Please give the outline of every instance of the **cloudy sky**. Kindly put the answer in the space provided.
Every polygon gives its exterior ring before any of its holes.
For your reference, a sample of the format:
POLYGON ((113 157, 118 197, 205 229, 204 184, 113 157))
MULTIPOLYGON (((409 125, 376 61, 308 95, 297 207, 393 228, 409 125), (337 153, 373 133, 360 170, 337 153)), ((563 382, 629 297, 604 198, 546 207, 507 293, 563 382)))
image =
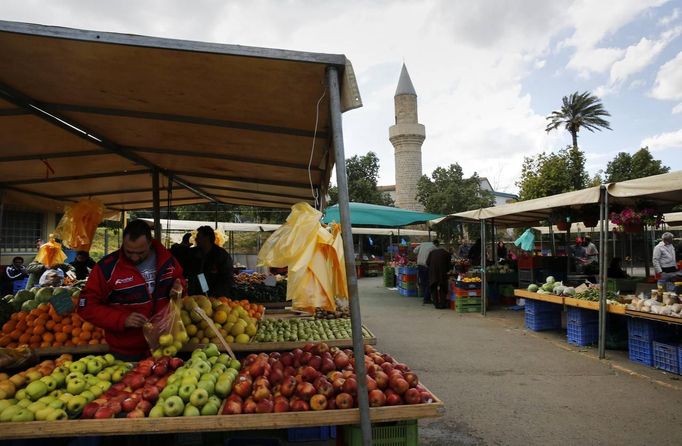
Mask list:
POLYGON ((419 97, 420 122, 426 126, 427 138, 423 147, 424 174, 457 161, 468 175, 475 172, 488 177, 498 190, 514 192, 524 156, 562 148, 571 142, 566 131, 545 134, 545 116, 560 106, 561 97, 577 90, 598 93, 611 116, 612 131, 581 132, 578 143, 587 154, 590 173, 598 172, 620 151, 632 152, 647 144, 655 155, 674 170, 682 170, 682 0, 551 0, 401 1, 193 0, 139 0, 135 1, 63 0, 59 1, 3 0, 0 19, 88 29, 237 44, 345 54, 354 65, 365 107, 344 114, 346 149, 349 155, 375 151, 381 159, 381 184, 394 184, 393 148, 388 140, 388 128, 393 122, 393 96, 403 60, 407 65, 419 97))

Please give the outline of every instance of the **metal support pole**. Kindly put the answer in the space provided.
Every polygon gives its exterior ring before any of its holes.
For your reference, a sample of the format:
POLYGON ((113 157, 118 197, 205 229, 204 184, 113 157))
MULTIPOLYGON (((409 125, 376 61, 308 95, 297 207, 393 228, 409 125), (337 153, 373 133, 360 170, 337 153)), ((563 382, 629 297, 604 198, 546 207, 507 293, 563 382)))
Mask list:
POLYGON ((371 422, 369 415, 369 406, 365 364, 364 359, 364 346, 358 287, 355 266, 352 233, 350 218, 349 200, 344 147, 338 73, 336 67, 328 67, 327 72, 333 145, 336 163, 336 170, 338 193, 338 201, 344 250, 344 259, 349 294, 353 344, 353 348, 356 360, 355 364, 358 381, 358 405, 360 412, 360 423, 363 442, 364 446, 372 446, 371 422))
POLYGON ((600 290, 599 313, 599 334, 598 341, 599 359, 605 359, 606 325, 606 317, 607 309, 606 296, 607 268, 606 264, 608 245, 608 222, 605 221, 608 214, 608 193, 605 186, 601 186, 601 192, 602 196, 600 210, 600 226, 599 257, 600 290))
POLYGON ((108 255, 109 251, 109 233, 107 228, 105 226, 104 231, 104 254, 105 256, 108 255))
POLYGON ((4 192, 0 190, 0 257, 2 253, 2 247, 5 246, 4 239, 3 241, 2 235, 4 211, 4 192))
POLYGON ((551 239, 551 252, 552 256, 555 256, 556 254, 555 237, 554 239, 553 225, 550 223, 548 226, 549 230, 549 234, 551 239))
POLYGON ((154 234, 154 238, 161 243, 162 236, 161 232, 160 211, 160 201, 159 178, 160 175, 158 170, 154 169, 152 172, 153 206, 154 234))
POLYGON ((481 285, 481 313, 484 317, 486 314, 487 298, 487 294, 486 259, 486 227, 485 220, 481 220, 481 285))
POLYGON ((496 267, 499 263, 499 257, 497 254, 497 245, 496 241, 497 237, 494 219, 491 219, 491 239, 492 255, 494 260, 494 264, 496 267))
POLYGON ((214 202, 215 221, 215 224, 214 229, 217 229, 218 227, 218 202, 214 202))
POLYGON ((570 231, 570 225, 566 232, 565 246, 567 262, 566 263, 566 280, 567 282, 570 274, 571 259, 570 238, 571 231, 570 233, 570 231))

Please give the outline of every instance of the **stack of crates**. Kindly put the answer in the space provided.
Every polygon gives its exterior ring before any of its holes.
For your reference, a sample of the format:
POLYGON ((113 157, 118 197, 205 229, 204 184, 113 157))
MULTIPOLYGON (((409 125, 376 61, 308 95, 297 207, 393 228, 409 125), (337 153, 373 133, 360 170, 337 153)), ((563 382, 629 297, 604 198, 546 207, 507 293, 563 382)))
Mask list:
POLYGON ((568 307, 567 316, 567 339, 568 343, 579 346, 585 346, 594 344, 598 342, 598 312, 591 310, 572 307, 568 307))
POLYGON ((682 349, 677 345, 666 342, 661 342, 655 341, 652 343, 653 353, 653 364, 655 368, 679 375, 680 373, 680 352, 682 349))
POLYGON ((655 321, 650 321, 645 319, 633 318, 628 318, 628 354, 630 361, 646 365, 650 367, 654 365, 654 352, 653 347, 654 341, 664 341, 670 338, 670 329, 665 325, 655 321))
MULTIPOLYGON (((389 423, 376 423, 372 424, 372 442, 374 446, 418 446, 419 442, 418 427, 417 420, 409 420, 389 423)), ((347 446, 359 446, 363 445, 361 432, 359 426, 349 425, 340 429, 340 438, 337 444, 344 444, 347 446)))
POLYGON ((399 294, 403 296, 414 297, 418 296, 418 268, 402 267, 398 267, 398 279, 396 284, 398 288, 399 294))
POLYGON ((451 298, 454 302, 454 308, 458 313, 481 312, 481 282, 474 282, 452 281, 450 285, 451 298))
POLYGON ((533 331, 557 330, 561 330, 561 322, 562 306, 558 304, 530 299, 525 299, 525 327, 533 331))

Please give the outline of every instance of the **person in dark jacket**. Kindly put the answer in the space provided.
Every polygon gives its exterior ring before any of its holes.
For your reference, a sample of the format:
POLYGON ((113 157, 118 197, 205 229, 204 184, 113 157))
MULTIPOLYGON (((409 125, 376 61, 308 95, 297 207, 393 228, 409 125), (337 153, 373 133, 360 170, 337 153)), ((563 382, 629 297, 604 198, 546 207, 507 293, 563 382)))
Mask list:
POLYGON ((78 314, 87 321, 104 329, 106 341, 111 352, 124 361, 135 361, 149 354, 149 346, 142 332, 143 325, 168 305, 171 290, 179 291, 185 288, 181 266, 161 243, 152 239, 151 230, 144 220, 133 220, 124 228, 122 248, 102 258, 94 267, 80 296, 77 309, 78 314))
POLYGON ((78 251, 76 257, 73 262, 69 264, 74 267, 74 271, 76 275, 77 280, 83 280, 87 278, 90 272, 94 267, 96 263, 89 255, 88 251, 78 251))
POLYGON ((481 240, 479 237, 475 242, 473 246, 470 248, 467 256, 472 266, 481 265, 481 240))
POLYGON ((196 246, 190 249, 190 261, 192 271, 188 274, 189 290, 189 295, 206 294, 212 297, 219 297, 228 296, 230 290, 234 282, 233 271, 233 262, 231 257, 226 250, 220 247, 215 244, 215 231, 209 226, 202 226, 197 229, 196 242, 196 246), (203 290, 201 281, 202 275, 209 289, 203 290))
POLYGON ((447 308, 448 284, 448 273, 451 268, 451 256, 450 252, 443 248, 438 240, 433 241, 435 249, 430 252, 426 261, 429 272, 430 296, 436 308, 441 309, 447 308))
POLYGON ((172 254, 178 261, 182 267, 186 278, 191 268, 190 263, 191 261, 190 256, 191 242, 190 244, 191 233, 187 233, 183 235, 181 243, 176 243, 171 246, 170 250, 172 254))
POLYGON ((24 258, 16 256, 13 260, 12 264, 6 267, 4 277, 2 283, 2 294, 14 294, 14 289, 15 283, 22 282, 29 276, 24 265, 24 258))
POLYGON ((621 262, 621 257, 614 257, 611 261, 608 268, 607 273, 607 278, 629 278, 628 274, 622 269, 621 262))

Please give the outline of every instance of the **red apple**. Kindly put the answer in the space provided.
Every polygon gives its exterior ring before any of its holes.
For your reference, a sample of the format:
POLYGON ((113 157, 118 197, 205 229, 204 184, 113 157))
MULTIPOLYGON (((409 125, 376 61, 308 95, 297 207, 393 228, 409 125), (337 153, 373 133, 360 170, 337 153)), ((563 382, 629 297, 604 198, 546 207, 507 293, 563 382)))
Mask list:
POLYGON ((296 388, 296 392, 299 397, 306 401, 308 401, 312 396, 316 394, 316 389, 311 383, 307 382, 303 382, 298 384, 296 388))
POLYGON ((299 360, 300 364, 303 365, 308 365, 313 356, 313 354, 309 351, 305 351, 301 356, 299 360))
POLYGON ((310 408, 307 402, 299 399, 295 400, 290 403, 290 407, 291 411, 306 411, 310 410, 310 408))
POLYGON ((312 396, 310 400, 310 405, 311 409, 315 411, 324 410, 327 408, 327 397, 324 397, 326 396, 319 394, 315 394, 317 395, 312 396))
POLYGON ((273 399, 264 399, 262 400, 257 402, 256 409, 256 413, 269 413, 273 412, 274 404, 272 400, 273 399))
POLYGON ((377 388, 383 390, 387 388, 389 384, 389 378, 387 374, 382 371, 378 371, 375 376, 374 379, 377 385, 377 388))
POLYGON ((281 355, 280 360, 280 361, 285 368, 293 365, 294 358, 294 354, 290 352, 286 352, 281 355))
POLYGON ((320 374, 314 367, 310 366, 305 366, 307 367, 304 367, 301 374, 304 380, 308 382, 313 382, 316 378, 320 376, 320 374))
POLYGON ((352 368, 348 368, 343 370, 342 375, 344 379, 353 378, 355 378, 355 374, 353 369, 352 368))
POLYGON ((271 399, 272 395, 269 389, 265 387, 261 386, 260 386, 255 389, 253 393, 253 397, 254 401, 259 402, 267 399, 271 399))
POLYGON ((407 381, 411 388, 417 387, 416 386, 420 383, 416 374, 412 372, 408 372, 404 373, 404 379, 407 381))
POLYGON ((135 373, 131 375, 130 383, 129 385, 132 390, 135 390, 144 386, 145 382, 145 375, 139 374, 140 373, 135 373))
POLYGON ((222 413, 226 415, 235 414, 241 414, 242 412, 242 405, 240 402, 233 400, 228 400, 226 402, 222 413))
POLYGON ((253 399, 249 398, 244 401, 242 409, 243 413, 247 414, 248 413, 254 413, 256 412, 257 404, 253 399))
POLYGON ((396 378, 390 380, 390 386, 397 394, 401 395, 403 394, 410 388, 409 385, 405 379, 396 377, 396 378))
POLYGON ((358 384, 356 379, 354 378, 348 378, 344 383, 342 389, 342 391, 351 395, 355 395, 357 392, 357 386, 358 384))
POLYGON ((146 416, 151 410, 153 406, 153 402, 146 400, 141 400, 138 404, 136 408, 137 409, 142 410, 142 411, 145 415, 146 416))
POLYGON ((341 393, 336 396, 335 400, 336 406, 339 409, 349 409, 353 407, 353 402, 354 404, 353 398, 350 394, 346 393, 341 393))
POLYGON ((395 364, 394 368, 403 372, 408 372, 409 370, 409 368, 403 363, 399 363, 395 364))
POLYGON ((344 384, 345 383, 345 379, 343 378, 337 378, 333 380, 332 385, 335 392, 341 392, 344 384))
POLYGON ((390 406, 399 405, 401 405, 403 401, 401 397, 391 389, 387 389, 385 392, 386 398, 386 404, 390 406))
POLYGON ((304 345, 303 350, 305 352, 312 352, 312 351, 315 346, 315 344, 311 342, 309 342, 304 345))
POLYGON ((153 368, 152 370, 155 376, 161 377, 165 375, 168 371, 169 367, 165 364, 156 364, 153 368))
POLYGON ((368 391, 371 391, 377 389, 378 387, 376 382, 372 377, 368 376, 366 378, 367 383, 367 387, 368 391))
POLYGON ((316 354, 322 355, 330 351, 330 347, 326 343, 322 342, 323 343, 318 343, 316 346, 317 352, 316 354))
MULTIPOLYGON (((284 377, 283 369, 281 368, 274 368, 274 366, 270 373, 269 379, 272 384, 279 384, 283 381, 284 377)), ((280 364, 282 363, 277 363, 280 364)))
POLYGON ((148 357, 138 362, 138 369, 140 366, 145 367, 149 367, 153 366, 155 361, 150 357, 148 357))
POLYGON ((101 406, 103 407, 98 408, 94 415, 94 419, 99 419, 114 418, 114 417, 116 413, 110 407, 106 406, 101 406))
MULTIPOLYGON (((112 385, 109 390, 119 392, 123 391, 126 387, 128 385, 123 382, 119 382, 112 385)), ((131 375, 127 374, 126 373, 126 377, 128 377, 131 375)))
POLYGON ((155 385, 160 391, 165 388, 166 385, 169 377, 169 375, 166 375, 158 380, 155 384, 155 385))
POLYGON ((380 390, 376 389, 369 392, 369 401, 370 407, 380 407, 386 405, 386 395, 380 390))
POLYGON ((349 363, 349 358, 345 353, 339 352, 334 358, 334 362, 337 369, 342 369, 348 365, 349 363))
POLYGON ((83 409, 81 414, 81 418, 84 419, 92 419, 97 411, 100 407, 100 404, 99 404, 95 402, 91 402, 87 404, 86 404, 83 409))
POLYGON ((426 391, 422 391, 420 392, 421 398, 421 403, 431 403, 434 401, 433 396, 430 392, 426 391))
POLYGON ((125 412, 130 412, 136 408, 141 399, 136 396, 132 396, 127 398, 121 403, 122 410, 125 412))
POLYGON ((321 365, 319 369, 323 374, 326 374, 335 370, 336 366, 333 360, 329 358, 323 358, 321 362, 321 365))
POLYGON ((184 363, 183 359, 175 357, 174 357, 170 359, 169 365, 170 369, 174 371, 175 370, 182 366, 184 363))
POLYGON ((247 368, 248 367, 252 364, 258 359, 258 355, 254 354, 256 353, 251 353, 244 359, 242 364, 243 368, 247 368))
POLYGON ((385 362, 380 365, 385 373, 388 374, 394 369, 393 364, 392 364, 388 362, 385 362))
POLYGON ((249 375, 254 378, 256 378, 263 375, 265 371, 265 365, 263 362, 259 361, 255 361, 249 366, 248 371, 249 375))
POLYGON ((333 396, 332 396, 328 398, 327 403, 327 410, 334 410, 337 408, 336 405, 335 397, 333 396))
POLYGON ((244 376, 240 374, 237 378, 236 382, 233 387, 233 392, 242 397, 243 398, 247 398, 251 394, 252 390, 252 381, 244 376))
POLYGON ((143 391, 142 394, 142 398, 147 401, 152 403, 157 401, 158 400, 160 391, 159 391, 158 387, 154 386, 145 386, 143 391))
POLYGON ((259 387, 264 387, 268 389, 272 388, 271 387, 271 384, 269 380, 269 379, 264 376, 260 376, 253 382, 253 386, 254 388, 259 387))
POLYGON ((106 407, 108 408, 112 411, 114 415, 119 413, 123 411, 122 410, 121 402, 117 401, 110 401, 104 406, 102 407, 106 407))
POLYGON ((321 356, 315 355, 309 360, 308 365, 317 371, 321 370, 322 360, 321 356))
POLYGON ((127 413, 126 417, 129 418, 143 418, 146 416, 144 412, 140 409, 134 409, 134 410, 128 413, 127 413))
POLYGON ((330 382, 332 382, 338 378, 343 378, 343 376, 341 372, 337 371, 332 371, 327 374, 327 377, 330 382))
POLYGON ((417 389, 411 388, 404 392, 404 399, 407 404, 417 404, 421 403, 421 395, 420 393, 417 389))

